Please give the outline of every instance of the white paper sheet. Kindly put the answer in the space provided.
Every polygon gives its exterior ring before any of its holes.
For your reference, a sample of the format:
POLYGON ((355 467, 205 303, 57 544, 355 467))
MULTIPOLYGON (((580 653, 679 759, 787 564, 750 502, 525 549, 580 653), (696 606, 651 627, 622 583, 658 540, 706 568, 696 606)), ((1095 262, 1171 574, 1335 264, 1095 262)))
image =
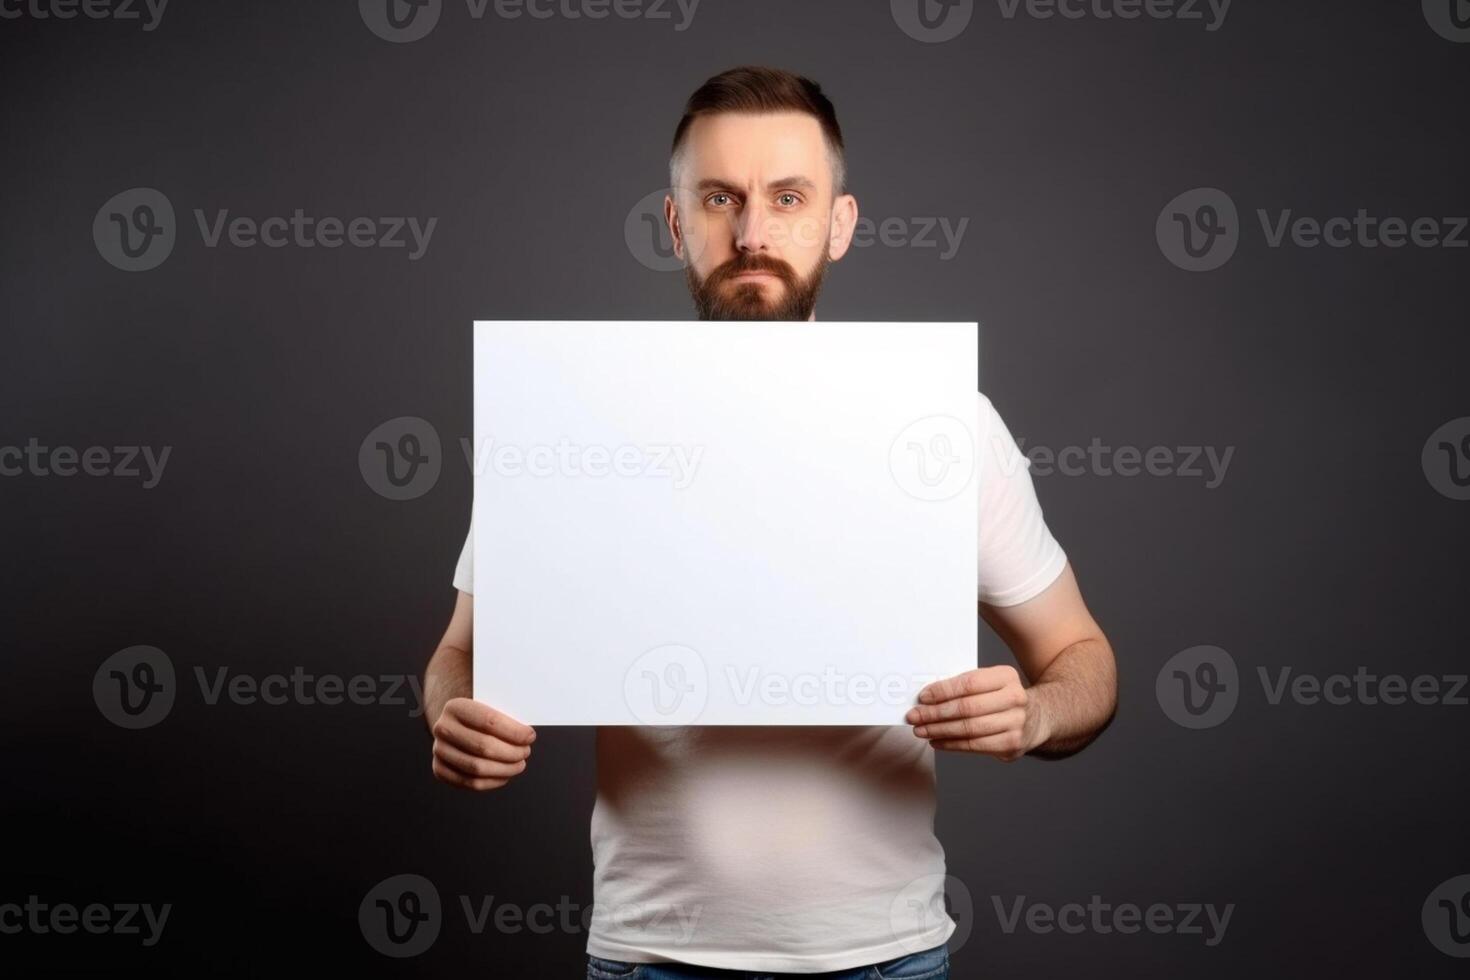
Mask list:
POLYGON ((482 321, 475 324, 474 696, 531 725, 901 724, 920 686, 976 666, 978 330, 975 323, 564 321, 482 321))

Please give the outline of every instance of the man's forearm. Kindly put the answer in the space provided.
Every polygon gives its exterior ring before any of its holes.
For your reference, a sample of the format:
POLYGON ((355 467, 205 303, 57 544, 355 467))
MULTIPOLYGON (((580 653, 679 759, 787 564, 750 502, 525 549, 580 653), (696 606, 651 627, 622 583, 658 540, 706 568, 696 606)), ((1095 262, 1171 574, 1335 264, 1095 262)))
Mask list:
POLYGON ((435 651, 426 669, 424 678, 425 720, 431 731, 447 702, 453 698, 472 697, 472 658, 469 651, 445 644, 435 651))
POLYGON ((1027 691, 1032 702, 1038 707, 1041 731, 1045 733, 1045 740, 1030 751, 1031 755, 1046 759, 1060 759, 1080 751, 1108 726, 1116 710, 1116 668, 1112 651, 1105 639, 1095 638, 1077 642, 1062 651, 1027 691))

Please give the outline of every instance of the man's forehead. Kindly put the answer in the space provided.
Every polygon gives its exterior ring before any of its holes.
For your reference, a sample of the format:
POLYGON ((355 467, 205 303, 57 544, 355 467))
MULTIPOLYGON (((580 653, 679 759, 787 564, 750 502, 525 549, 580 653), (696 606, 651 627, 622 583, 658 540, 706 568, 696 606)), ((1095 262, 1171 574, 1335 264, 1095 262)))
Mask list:
POLYGON ((823 186, 830 182, 825 136, 817 119, 809 114, 792 112, 770 113, 739 113, 725 112, 696 117, 686 132, 684 147, 685 180, 690 183, 710 178, 733 182, 754 182, 800 175, 823 186))

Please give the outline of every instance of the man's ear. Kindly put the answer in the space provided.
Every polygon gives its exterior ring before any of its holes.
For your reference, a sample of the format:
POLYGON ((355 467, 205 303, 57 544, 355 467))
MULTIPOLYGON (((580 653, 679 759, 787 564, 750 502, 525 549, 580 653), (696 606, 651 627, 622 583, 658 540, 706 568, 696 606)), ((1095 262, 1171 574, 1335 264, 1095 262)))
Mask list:
POLYGON ((830 260, 834 262, 842 258, 849 247, 855 232, 855 226, 858 216, 858 207, 855 197, 850 194, 843 194, 834 199, 828 246, 830 260))
POLYGON ((683 237, 674 200, 671 195, 666 194, 664 201, 664 215, 666 224, 669 229, 675 255, 681 260, 685 258, 683 237))

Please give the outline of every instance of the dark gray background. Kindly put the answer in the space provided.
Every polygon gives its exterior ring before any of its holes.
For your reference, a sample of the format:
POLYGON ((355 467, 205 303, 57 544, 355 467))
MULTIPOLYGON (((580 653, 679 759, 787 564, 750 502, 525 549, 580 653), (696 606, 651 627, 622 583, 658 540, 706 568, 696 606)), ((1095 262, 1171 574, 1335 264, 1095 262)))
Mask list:
POLYGON ((1039 476, 1044 508, 1120 658, 1122 707, 1115 725, 1084 754, 1057 764, 941 754, 940 838, 975 910, 954 976, 1460 975, 1464 968, 1427 939, 1419 910, 1434 887, 1469 870, 1464 706, 1267 705, 1255 671, 1464 673, 1469 505, 1436 493, 1419 462, 1424 441, 1441 423, 1467 414, 1466 249, 1268 248, 1254 209, 1317 215, 1466 216, 1464 97, 1470 50, 1430 31, 1419 3, 1237 0, 1217 32, 1196 21, 1005 18, 991 0, 951 42, 922 44, 898 29, 887 3, 703 1, 685 32, 665 20, 474 19, 454 0, 424 40, 391 45, 367 30, 354 3, 172 2, 156 31, 113 20, 0 20, 0 202, 1 444, 173 446, 163 482, 28 475, 3 478, 5 851, 0 901, 174 903, 158 946, 119 936, 0 935, 0 957, 27 970, 276 975, 305 968, 429 975, 464 967, 497 976, 580 976, 584 933, 469 932, 456 896, 519 904, 590 901, 591 730, 543 729, 532 768, 503 792, 474 797, 434 783, 424 725, 397 706, 205 705, 191 672, 416 673, 447 622, 472 485, 456 443, 470 429, 472 318, 685 318, 690 308, 680 275, 646 270, 623 244, 628 209, 665 182, 667 144, 687 93, 715 71, 746 62, 809 73, 832 95, 847 136, 851 185, 866 216, 969 218, 959 255, 873 244, 833 266, 818 312, 825 319, 980 319, 983 387, 1027 445, 1236 446, 1222 486, 1174 477, 1039 476), (248 215, 437 215, 428 255, 410 263, 401 249, 204 248, 191 224, 194 207, 248 215), (1094 893, 1113 903, 1235 903, 1225 941, 1208 949, 1199 936, 1004 933, 991 901, 1086 902, 1094 893), (1207 274, 1176 269, 1155 244, 1155 218, 1175 194, 1200 186, 1223 188, 1240 208, 1245 238, 1228 265, 1207 274), (180 674, 180 698, 166 721, 139 732, 114 727, 92 702, 92 676, 107 655, 137 643, 166 650, 180 674), (138 185, 163 190, 180 214, 180 241, 159 269, 127 274, 102 261, 89 230, 103 201, 138 185), (377 424, 401 414, 426 418, 445 441, 444 473, 430 493, 399 503, 374 494, 357 468, 358 445, 377 424), (407 871, 430 877, 446 904, 440 939, 421 957, 392 961, 368 947, 357 906, 377 881, 407 871), (1198 643, 1223 646, 1242 669, 1241 703, 1224 725, 1192 732, 1168 720, 1153 692, 1165 660, 1198 643))

